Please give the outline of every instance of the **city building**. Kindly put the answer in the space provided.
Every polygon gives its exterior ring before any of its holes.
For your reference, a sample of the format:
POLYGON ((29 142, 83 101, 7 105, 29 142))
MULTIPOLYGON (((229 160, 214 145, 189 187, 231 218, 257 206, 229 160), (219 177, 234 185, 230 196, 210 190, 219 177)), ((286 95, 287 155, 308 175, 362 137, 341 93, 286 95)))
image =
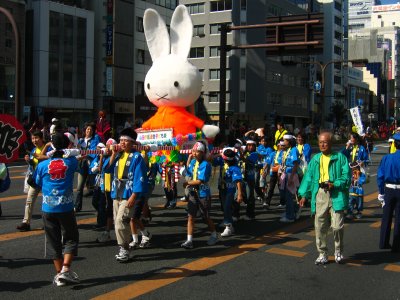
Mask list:
POLYGON ((27 26, 30 30, 26 40, 26 52, 30 59, 26 61, 26 95, 24 112, 30 112, 32 118, 37 121, 47 123, 56 115, 65 125, 82 125, 84 121, 92 120, 92 113, 94 106, 93 92, 94 80, 93 68, 94 62, 94 12, 84 9, 85 1, 64 1, 28 0, 26 15, 27 26), (73 6, 67 5, 73 2, 73 6))
POLYGON ((173 11, 177 5, 177 0, 137 0, 109 0, 105 1, 91 1, 90 8, 95 14, 95 49, 94 62, 95 76, 94 88, 95 110, 105 109, 110 117, 113 128, 120 130, 126 120, 145 120, 155 112, 155 108, 148 100, 144 92, 144 78, 152 63, 147 47, 143 31, 143 17, 145 9, 150 8, 156 9, 164 19, 167 25, 169 24, 173 11))
POLYGON ((400 5, 396 4, 392 5, 381 5, 373 6, 370 23, 372 27, 361 29, 356 32, 349 34, 349 58, 357 59, 358 58, 367 58, 369 62, 368 67, 363 68, 364 72, 368 72, 373 75, 364 74, 364 81, 367 77, 371 81, 376 81, 374 84, 370 83, 370 87, 377 96, 377 101, 374 105, 377 109, 379 120, 388 120, 392 117, 396 118, 398 113, 400 90, 400 69, 399 71, 400 55, 399 49, 400 41, 400 5))
MULTIPOLYGON (((226 108, 228 119, 228 123, 236 120, 247 121, 253 126, 262 126, 266 123, 272 124, 278 119, 294 128, 304 126, 310 116, 308 96, 309 92, 308 73, 308 66, 296 64, 295 58, 289 57, 283 58, 266 56, 266 49, 233 49, 227 52, 227 101, 226 108)), ((194 24, 194 34, 190 56, 191 62, 197 66, 203 74, 203 84, 202 95, 198 102, 197 109, 197 114, 215 121, 219 121, 220 77, 220 35, 219 28, 221 24, 240 25, 265 24, 268 16, 299 14, 304 14, 305 11, 289 1, 267 1, 263 0, 255 1, 247 0, 235 1, 229 0, 217 1, 181 0, 180 4, 185 4, 188 8, 194 24)), ((227 44, 233 46, 265 43, 265 28, 233 30, 227 35, 227 44)))
POLYGON ((15 108, 17 107, 19 111, 19 115, 21 115, 25 97, 25 72, 24 68, 25 62, 25 1, 17 0, 0 0, 0 7, 8 12, 16 24, 19 44, 16 43, 15 34, 16 34, 8 17, 1 10, 0 15, 0 77, 0 113, 15 115, 15 108), (17 78, 19 87, 18 89, 18 93, 16 93, 16 82, 17 78), (17 61, 19 64, 19 70, 16 69, 17 61), (19 54, 17 58, 17 45, 18 47, 19 54))

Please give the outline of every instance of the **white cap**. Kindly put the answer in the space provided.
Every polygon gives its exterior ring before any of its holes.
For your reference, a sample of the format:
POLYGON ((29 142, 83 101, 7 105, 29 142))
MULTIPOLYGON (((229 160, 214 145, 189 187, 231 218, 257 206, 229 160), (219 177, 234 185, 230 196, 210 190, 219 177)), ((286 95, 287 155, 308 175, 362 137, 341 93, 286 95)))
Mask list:
POLYGON ((206 151, 205 146, 204 144, 200 142, 196 142, 193 147, 192 150, 194 150, 204 152, 206 151))
POLYGON ((104 148, 107 147, 103 144, 105 143, 101 143, 101 142, 97 144, 97 147, 102 148, 104 148))
POLYGON ((52 123, 60 121, 56 118, 53 118, 51 121, 52 123))

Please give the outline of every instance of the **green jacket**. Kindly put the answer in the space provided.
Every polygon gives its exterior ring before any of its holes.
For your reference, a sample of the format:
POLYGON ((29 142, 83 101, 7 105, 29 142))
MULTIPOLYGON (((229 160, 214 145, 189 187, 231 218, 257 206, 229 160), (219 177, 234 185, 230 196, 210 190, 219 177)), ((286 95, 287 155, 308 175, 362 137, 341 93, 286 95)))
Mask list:
MULTIPOLYGON (((329 164, 329 177, 331 182, 333 182, 334 187, 331 191, 331 195, 333 208, 336 211, 344 210, 348 208, 349 189, 351 181, 351 173, 346 156, 341 153, 332 152, 329 164)), ((313 215, 316 210, 316 196, 319 189, 320 169, 320 158, 323 153, 317 153, 311 160, 305 173, 298 191, 298 194, 303 198, 311 199, 311 211, 313 215)))

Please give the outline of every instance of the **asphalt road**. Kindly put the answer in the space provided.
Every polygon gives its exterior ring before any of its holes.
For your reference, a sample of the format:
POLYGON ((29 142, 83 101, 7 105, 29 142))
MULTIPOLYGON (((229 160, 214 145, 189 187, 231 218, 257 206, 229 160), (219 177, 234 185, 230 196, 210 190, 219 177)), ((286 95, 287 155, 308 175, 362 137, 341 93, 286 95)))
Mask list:
MULTIPOLYGON (((52 283, 54 268, 50 260, 44 258, 44 245, 45 241, 40 214, 40 200, 36 203, 31 232, 19 233, 14 227, 21 222, 26 196, 22 193, 24 166, 15 166, 11 168, 12 184, 10 190, 2 194, 0 200, 4 213, 0 220, 0 299, 58 299, 62 298, 85 299, 96 297, 106 299, 128 299, 136 297, 147 299, 302 299, 340 299, 344 298, 363 299, 400 299, 400 255, 378 249, 381 209, 376 198, 376 167, 382 156, 388 149, 381 145, 373 156, 374 163, 370 169, 371 181, 365 187, 365 209, 363 219, 346 222, 345 235, 345 264, 336 265, 332 260, 327 266, 315 266, 314 261, 317 256, 312 220, 308 209, 303 210, 301 219, 292 224, 283 224, 278 221, 283 210, 276 207, 278 199, 274 196, 272 210, 266 211, 257 202, 255 221, 242 220, 237 223, 235 236, 220 240, 216 246, 207 246, 208 233, 204 224, 199 220, 194 236, 195 246, 194 250, 184 250, 179 247, 186 237, 186 216, 183 202, 174 210, 161 209, 164 202, 162 189, 157 187, 150 204, 153 208, 153 219, 148 228, 153 235, 152 248, 136 250, 134 260, 128 263, 117 263, 114 257, 118 250, 115 239, 107 244, 99 244, 95 242, 99 232, 94 229, 95 215, 90 198, 84 198, 84 209, 77 215, 80 234, 79 256, 73 261, 72 269, 80 275, 81 283, 75 286, 55 287, 52 283)), ((223 220, 217 199, 213 203, 212 217, 217 224, 223 220)), ((329 246, 333 256, 333 243, 331 234, 329 246)), ((180 185, 178 190, 182 195, 182 189, 180 185)))

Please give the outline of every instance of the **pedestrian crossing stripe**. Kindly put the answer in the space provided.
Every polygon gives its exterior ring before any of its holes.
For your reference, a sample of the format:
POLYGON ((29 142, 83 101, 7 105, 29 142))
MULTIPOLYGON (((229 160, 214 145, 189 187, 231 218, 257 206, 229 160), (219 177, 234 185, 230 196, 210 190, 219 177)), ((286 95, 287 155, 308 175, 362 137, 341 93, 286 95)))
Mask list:
POLYGON ((390 264, 389 264, 383 269, 387 271, 400 272, 400 265, 390 264))
POLYGON ((311 241, 305 240, 294 240, 296 241, 291 241, 283 243, 282 245, 290 247, 299 248, 303 248, 308 245, 312 243, 311 241))

